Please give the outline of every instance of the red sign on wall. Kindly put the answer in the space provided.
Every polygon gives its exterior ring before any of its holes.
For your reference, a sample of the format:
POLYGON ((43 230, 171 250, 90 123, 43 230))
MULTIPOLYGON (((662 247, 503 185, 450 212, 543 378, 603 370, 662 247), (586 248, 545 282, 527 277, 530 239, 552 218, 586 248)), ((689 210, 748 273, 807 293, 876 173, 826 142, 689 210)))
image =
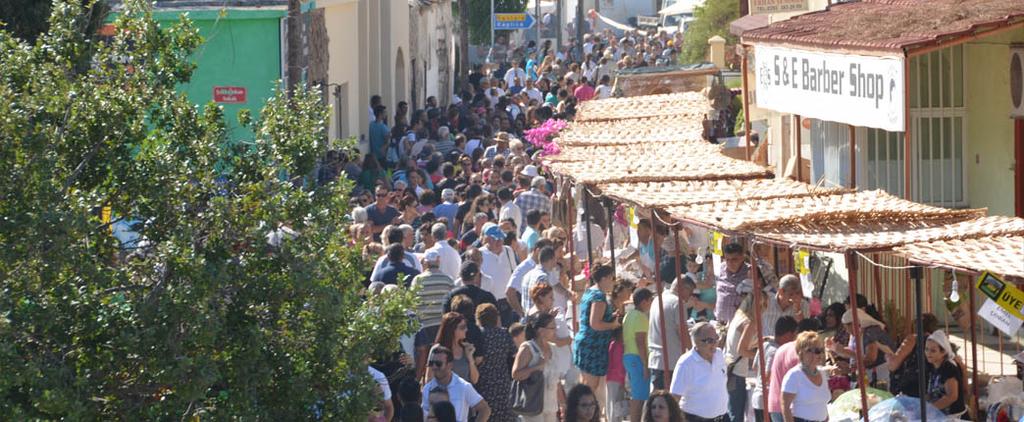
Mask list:
POLYGON ((237 104, 247 102, 247 90, 245 87, 229 86, 215 86, 213 89, 213 99, 216 103, 237 104))

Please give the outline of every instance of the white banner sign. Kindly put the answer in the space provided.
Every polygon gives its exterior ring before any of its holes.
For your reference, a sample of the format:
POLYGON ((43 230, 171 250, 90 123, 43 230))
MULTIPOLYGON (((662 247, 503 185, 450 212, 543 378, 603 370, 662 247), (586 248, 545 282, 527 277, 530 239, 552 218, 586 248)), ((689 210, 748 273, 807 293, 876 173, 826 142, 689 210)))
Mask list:
POLYGON ((904 62, 902 57, 879 57, 839 54, 766 46, 757 46, 755 51, 756 101, 758 107, 818 119, 897 132, 904 130, 904 62))
POLYGON ((1009 336, 1014 336, 1024 323, 1024 321, 1009 312, 991 299, 987 299, 979 310, 978 314, 984 319, 1004 333, 1009 336))

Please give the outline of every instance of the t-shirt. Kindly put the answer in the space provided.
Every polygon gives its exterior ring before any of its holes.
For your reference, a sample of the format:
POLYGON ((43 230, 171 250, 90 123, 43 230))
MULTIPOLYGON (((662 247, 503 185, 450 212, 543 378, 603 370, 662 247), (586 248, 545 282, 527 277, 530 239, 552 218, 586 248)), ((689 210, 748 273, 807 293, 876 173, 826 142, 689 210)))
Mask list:
POLYGON ((445 296, 454 286, 453 281, 450 277, 436 269, 421 274, 413 279, 411 287, 420 289, 417 294, 419 301, 416 313, 423 327, 431 326, 440 324, 445 296))
POLYGON ((648 343, 649 347, 648 360, 648 369, 664 370, 663 359, 667 359, 670 369, 673 362, 677 361, 682 353, 681 325, 679 316, 680 302, 678 296, 672 291, 672 287, 668 285, 668 290, 664 291, 661 296, 664 300, 663 306, 665 314, 665 333, 668 346, 663 348, 661 337, 662 331, 658 296, 654 296, 654 301, 650 309, 648 331, 648 343))
POLYGON ((930 364, 927 365, 927 401, 932 402, 937 401, 947 394, 945 386, 945 382, 950 379, 956 379, 960 392, 955 402, 945 409, 940 409, 946 414, 956 414, 965 411, 964 393, 964 385, 961 372, 955 363, 949 361, 945 361, 937 368, 930 364))
POLYGON ((458 207, 457 203, 445 202, 434 207, 433 213, 438 218, 445 217, 448 221, 448 227, 450 230, 454 230, 455 220, 458 211, 458 207))
POLYGON ((822 379, 819 385, 814 384, 800 367, 796 366, 788 371, 782 381, 782 392, 796 395, 791 405, 791 409, 794 417, 812 421, 824 421, 829 418, 827 405, 831 399, 831 393, 828 386, 828 375, 823 371, 819 371, 822 379))
POLYGON ((402 283, 403 286, 408 286, 411 279, 419 274, 419 271, 402 261, 395 262, 391 261, 387 261, 378 274, 378 277, 374 281, 380 281, 386 284, 397 284, 402 283))
POLYGON ((475 406, 480 403, 483 399, 470 383, 464 380, 454 373, 452 373, 450 382, 446 385, 441 385, 435 378, 429 381, 422 389, 422 406, 425 417, 428 413, 430 408, 429 397, 429 392, 437 386, 441 386, 448 392, 449 400, 454 406, 456 413, 456 420, 459 422, 468 422, 470 408, 475 406))
POLYGON ((522 235, 522 241, 526 244, 527 250, 532 251, 536 243, 540 238, 539 234, 533 227, 527 226, 522 235))
POLYGON ((640 355, 639 350, 639 346, 634 338, 637 333, 646 333, 648 329, 649 321, 647 314, 637 309, 632 309, 625 314, 622 327, 623 331, 624 347, 624 354, 640 355))
POLYGON ((378 205, 374 204, 366 208, 368 218, 375 226, 385 226, 391 224, 394 219, 400 216, 399 211, 394 207, 390 205, 381 210, 378 205))
POLYGON ((378 384, 382 391, 382 400, 387 401, 391 400, 392 396, 391 390, 389 384, 387 377, 381 372, 370 366, 367 367, 369 373, 378 384))
POLYGON ((781 399, 782 383, 783 379, 789 370, 799 365, 799 357, 796 352, 795 342, 790 342, 779 347, 776 353, 771 366, 770 384, 768 393, 769 395, 768 411, 772 413, 781 413, 781 399))
POLYGON ((506 299, 506 290, 512 274, 516 267, 516 255, 509 246, 502 246, 502 251, 496 254, 492 252, 487 248, 482 249, 482 264, 480 267, 481 272, 489 276, 489 284, 480 286, 485 290, 493 294, 497 300, 506 299))
POLYGON ((716 349, 710 362, 698 354, 696 349, 691 349, 679 359, 673 372, 670 390, 672 394, 680 396, 680 407, 684 412, 703 418, 716 418, 726 414, 728 409, 728 396, 726 383, 727 379, 725 358, 721 350, 716 349))

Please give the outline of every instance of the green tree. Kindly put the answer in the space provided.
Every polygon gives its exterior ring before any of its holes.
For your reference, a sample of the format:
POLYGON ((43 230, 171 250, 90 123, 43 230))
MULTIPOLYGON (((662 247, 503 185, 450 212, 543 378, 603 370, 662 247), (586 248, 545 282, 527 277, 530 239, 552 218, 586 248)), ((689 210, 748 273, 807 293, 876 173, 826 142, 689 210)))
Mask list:
POLYGON ((690 24, 685 34, 680 60, 684 64, 703 62, 707 61, 708 46, 707 42, 712 36, 719 35, 726 39, 727 46, 735 45, 737 38, 729 32, 729 24, 739 18, 739 0, 706 0, 704 4, 695 8, 694 13, 694 19, 690 24))
POLYGON ((176 25, 160 28, 144 0, 128 0, 115 24, 116 34, 108 43, 96 44, 79 30, 88 14, 79 0, 56 0, 47 31, 33 45, 0 30, 0 120, 0 162, 7 176, 0 180, 0 413, 7 420, 178 420, 196 416, 210 420, 295 420, 312 419, 357 420, 372 408, 375 385, 366 372, 366 361, 377 354, 397 348, 397 337, 411 329, 405 312, 415 304, 410 292, 400 291, 366 300, 361 299, 363 261, 345 237, 346 182, 304 189, 300 175, 310 174, 326 148, 325 111, 315 87, 298 89, 291 99, 281 91, 263 107, 259 121, 248 121, 256 135, 250 153, 230 155, 219 147, 226 138, 221 108, 208 104, 201 112, 173 88, 187 81, 194 67, 189 58, 202 40, 184 15, 176 25), (134 227, 142 239, 128 252, 110 234, 111 225, 132 218, 142 220, 134 227), (275 245, 267 243, 267 234, 285 224, 298 234, 275 245), (235 170, 225 182, 213 170, 214 161, 229 158, 235 170), (105 221, 103 207, 112 209, 113 221, 105 221))
MULTIPOLYGON (((4 28, 16 37, 32 43, 42 34, 47 31, 52 2, 47 0, 5 0, 0 2, 0 28, 4 28)), ((106 1, 86 0, 79 1, 86 6, 89 19, 81 21, 83 25, 81 29, 83 33, 95 33, 102 23, 109 9, 106 1)))
MULTIPOLYGON (((492 25, 490 0, 475 0, 467 2, 470 11, 469 16, 469 34, 470 40, 473 44, 482 45, 489 45, 492 25)), ((520 13, 526 11, 527 0, 494 0, 494 11, 497 13, 520 13)), ((505 36, 506 40, 513 31, 500 30, 495 32, 495 37, 501 36, 505 36)))

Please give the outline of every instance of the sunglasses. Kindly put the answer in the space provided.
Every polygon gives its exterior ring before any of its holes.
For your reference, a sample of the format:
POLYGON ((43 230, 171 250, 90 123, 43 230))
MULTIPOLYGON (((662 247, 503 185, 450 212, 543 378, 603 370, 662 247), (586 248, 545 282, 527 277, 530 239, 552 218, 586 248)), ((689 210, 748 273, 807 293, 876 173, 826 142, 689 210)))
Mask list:
POLYGON ((444 362, 437 360, 432 360, 428 362, 431 367, 433 367, 440 368, 444 366, 444 362))
POLYGON ((704 338, 699 341, 705 344, 714 344, 718 342, 719 340, 719 338, 715 337, 717 338, 704 338))
POLYGON ((820 355, 824 353, 824 349, 822 348, 817 347, 813 348, 810 348, 805 351, 812 353, 813 354, 820 355))

